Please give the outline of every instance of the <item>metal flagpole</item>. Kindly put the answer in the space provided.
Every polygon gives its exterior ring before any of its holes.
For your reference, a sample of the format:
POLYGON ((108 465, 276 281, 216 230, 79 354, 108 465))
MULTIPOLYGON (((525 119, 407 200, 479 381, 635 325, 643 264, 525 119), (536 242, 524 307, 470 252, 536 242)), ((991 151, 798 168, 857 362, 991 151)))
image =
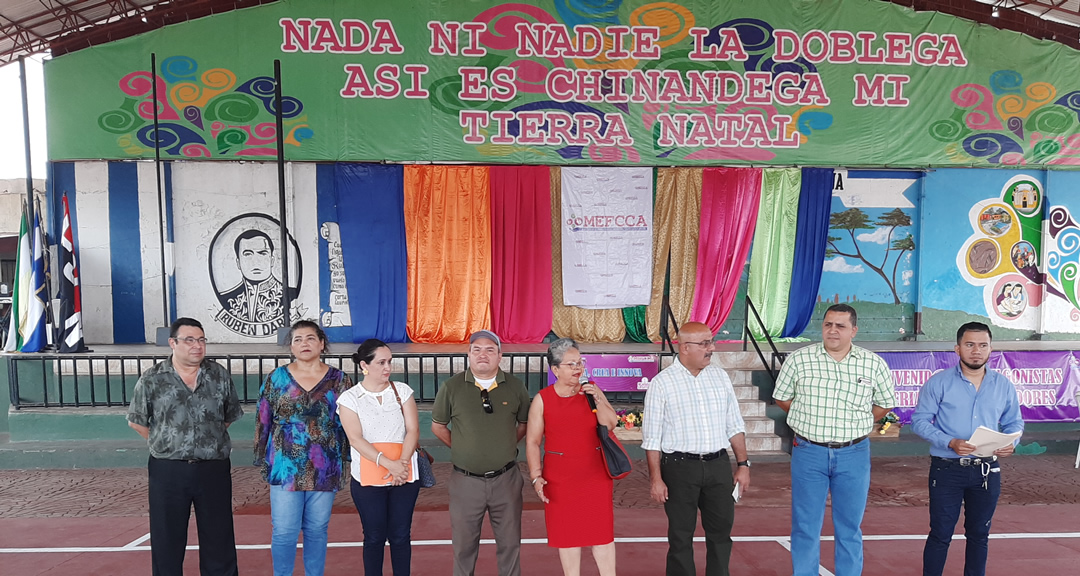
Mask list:
POLYGON ((34 207, 32 170, 31 155, 31 142, 29 121, 27 83, 25 61, 25 56, 19 56, 20 84, 22 100, 22 110, 24 129, 24 139, 26 170, 26 192, 27 214, 28 221, 32 227, 34 215, 34 207))
POLYGON ((170 320, 169 316, 168 295, 166 277, 166 262, 165 251, 166 247, 165 224, 163 201, 160 149, 159 117, 156 66, 156 53, 151 53, 151 62, 152 96, 154 104, 154 140, 155 162, 157 193, 157 204, 159 217, 160 259, 163 322, 166 326, 157 328, 156 339, 157 345, 162 346, 168 345, 169 329, 170 320))
POLYGON ((284 344, 285 334, 291 322, 291 299, 288 269, 288 239, 286 215, 286 193, 282 98, 281 65, 280 60, 274 59, 275 95, 274 93, 277 144, 277 158, 279 197, 281 277, 282 287, 282 305, 284 325, 279 332, 278 342, 284 344))
MULTIPOLYGON (((19 56, 20 84, 22 103, 22 111, 24 130, 25 165, 26 169, 26 213, 30 236, 31 253, 33 253, 33 246, 35 241, 42 241, 35 237, 35 232, 39 232, 34 227, 35 210, 40 211, 34 198, 32 170, 31 137, 29 122, 29 114, 27 80, 25 61, 25 56, 19 56)), ((49 318, 51 286, 47 284, 45 290, 44 303, 47 322, 49 318)), ((46 249, 43 254, 43 258, 48 258, 46 249)), ((47 246, 43 241, 43 248, 47 246)))

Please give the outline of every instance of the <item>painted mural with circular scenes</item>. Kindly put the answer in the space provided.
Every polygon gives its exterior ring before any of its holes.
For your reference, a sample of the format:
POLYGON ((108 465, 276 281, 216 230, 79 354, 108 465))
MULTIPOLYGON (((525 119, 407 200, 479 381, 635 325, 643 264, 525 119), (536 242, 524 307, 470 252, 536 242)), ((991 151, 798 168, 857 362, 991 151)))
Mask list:
POLYGON ((995 243, 985 240, 981 240, 973 244, 969 250, 968 255, 968 264, 975 273, 982 275, 986 274, 995 268, 998 262, 998 249, 995 243))
MULTIPOLYGON (((261 213, 249 213, 240 215, 226 222, 215 234, 209 249, 209 277, 221 309, 214 318, 231 331, 244 336, 259 338, 275 337, 278 328, 288 325, 283 307, 283 283, 281 278, 280 225, 277 219, 261 213)), ((297 243, 289 234, 287 243, 289 271, 288 280, 290 299, 296 301, 302 282, 303 268, 297 243)))
POLYGON ((1002 207, 996 206, 991 206, 982 211, 979 218, 979 223, 982 230, 988 235, 995 237, 1001 236, 1008 232, 1012 225, 1012 217, 1010 213, 1002 207))

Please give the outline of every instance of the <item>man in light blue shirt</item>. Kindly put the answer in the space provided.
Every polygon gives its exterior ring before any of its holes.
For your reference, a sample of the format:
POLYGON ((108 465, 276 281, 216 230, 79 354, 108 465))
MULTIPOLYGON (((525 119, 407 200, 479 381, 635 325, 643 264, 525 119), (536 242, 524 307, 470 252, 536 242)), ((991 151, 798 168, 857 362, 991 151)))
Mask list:
POLYGON ((984 458, 973 457, 975 446, 967 442, 979 425, 1005 433, 1021 432, 1025 426, 1020 414, 1016 390, 1011 382, 1000 373, 985 369, 991 350, 992 331, 985 323, 969 322, 958 329, 955 350, 959 357, 958 366, 936 373, 923 385, 912 421, 914 431, 931 443, 930 494, 930 531, 923 552, 923 576, 938 576, 942 574, 962 502, 965 509, 966 554, 964 576, 981 576, 985 574, 991 520, 1000 494, 1000 467, 997 458, 1012 455, 1015 443, 995 451, 993 456, 984 458))

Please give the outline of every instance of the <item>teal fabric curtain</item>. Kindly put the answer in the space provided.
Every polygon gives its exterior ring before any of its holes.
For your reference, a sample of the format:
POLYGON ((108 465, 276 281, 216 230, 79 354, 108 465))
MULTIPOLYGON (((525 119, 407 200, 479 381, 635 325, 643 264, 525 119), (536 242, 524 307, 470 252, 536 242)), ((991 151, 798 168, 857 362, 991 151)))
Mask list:
MULTIPOLYGON (((801 183, 801 170, 797 168, 768 168, 763 170, 761 200, 752 250, 748 295, 757 309, 770 336, 779 337, 784 329, 787 317, 794 258, 801 183)), ((752 314, 746 319, 752 335, 757 339, 765 338, 752 314)))

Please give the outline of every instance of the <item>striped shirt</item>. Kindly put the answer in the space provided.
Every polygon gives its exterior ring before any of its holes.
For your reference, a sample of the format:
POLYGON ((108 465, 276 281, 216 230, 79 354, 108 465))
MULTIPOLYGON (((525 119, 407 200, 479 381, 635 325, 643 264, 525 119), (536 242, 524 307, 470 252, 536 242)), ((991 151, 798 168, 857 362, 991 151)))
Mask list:
POLYGON ((652 379, 645 397, 642 433, 642 449, 669 453, 677 451, 698 454, 707 454, 730 448, 730 438, 745 431, 745 426, 731 381, 724 369, 716 365, 708 365, 695 377, 676 358, 672 364, 652 379))
POLYGON ((838 362, 831 357, 820 342, 797 350, 785 361, 779 374, 773 396, 778 401, 792 401, 786 422, 798 435, 815 442, 846 442, 868 435, 873 429, 872 405, 888 408, 895 407, 894 387, 889 368, 881 357, 854 344, 845 358, 838 362))

